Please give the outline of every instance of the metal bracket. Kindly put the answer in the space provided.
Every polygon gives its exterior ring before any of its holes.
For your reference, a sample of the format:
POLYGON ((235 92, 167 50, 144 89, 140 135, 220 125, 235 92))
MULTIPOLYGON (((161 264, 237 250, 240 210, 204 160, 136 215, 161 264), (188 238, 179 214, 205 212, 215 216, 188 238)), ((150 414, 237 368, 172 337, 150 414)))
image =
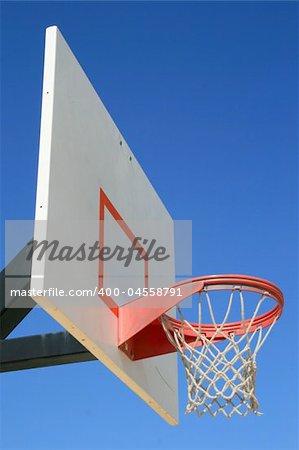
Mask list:
POLYGON ((4 372, 44 367, 78 362, 82 362, 96 360, 96 357, 89 352, 67 332, 58 332, 18 338, 1 340, 0 345, 1 363, 0 372, 4 372))
POLYGON ((11 339, 6 338, 30 312, 37 305, 31 297, 26 297, 12 296, 10 293, 11 289, 28 290, 30 285, 31 269, 31 262, 27 257, 31 247, 28 243, 6 267, 0 275, 0 372, 4 372, 42 367, 79 362, 96 360, 95 356, 93 355, 67 332, 61 332, 22 337, 11 339))

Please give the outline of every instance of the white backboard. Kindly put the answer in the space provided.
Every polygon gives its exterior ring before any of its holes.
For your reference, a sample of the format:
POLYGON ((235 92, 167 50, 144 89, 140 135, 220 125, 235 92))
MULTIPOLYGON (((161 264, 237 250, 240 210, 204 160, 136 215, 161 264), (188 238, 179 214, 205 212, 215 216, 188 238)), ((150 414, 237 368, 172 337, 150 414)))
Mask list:
POLYGON ((111 260, 99 264, 98 258, 92 261, 82 257, 80 262, 76 257, 70 261, 49 260, 48 253, 38 261, 36 252, 33 259, 31 289, 56 290, 34 296, 34 300, 62 325, 92 353, 169 423, 176 424, 178 419, 177 376, 177 363, 176 354, 156 357, 138 361, 130 361, 117 347, 117 317, 96 292, 90 296, 57 296, 57 289, 76 292, 83 289, 91 290, 99 286, 121 289, 118 298, 112 295, 111 300, 119 304, 133 299, 128 296, 128 288, 167 286, 175 282, 174 263, 173 222, 171 218, 103 104, 56 26, 50 27, 46 32, 42 111, 34 239, 38 242, 58 240, 60 249, 66 246, 77 249, 84 244, 85 250, 98 240, 113 248, 116 244, 127 249, 132 243, 132 236, 153 239, 167 250, 168 258, 162 262, 149 260, 146 267, 144 261, 133 262, 126 268, 123 262, 111 260), (122 218, 122 227, 117 219, 118 215, 122 218), (104 227, 104 235, 100 235, 100 227, 104 227), (100 210, 103 217, 100 224, 100 210))

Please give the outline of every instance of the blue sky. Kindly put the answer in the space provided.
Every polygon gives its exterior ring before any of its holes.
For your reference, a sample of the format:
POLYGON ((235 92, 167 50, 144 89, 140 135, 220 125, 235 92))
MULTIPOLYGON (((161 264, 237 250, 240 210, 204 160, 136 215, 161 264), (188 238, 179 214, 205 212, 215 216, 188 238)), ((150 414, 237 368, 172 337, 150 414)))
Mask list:
MULTIPOLYGON (((263 416, 232 419, 184 416, 185 380, 180 369, 181 423, 180 427, 170 427, 101 364, 93 362, 4 374, 1 378, 1 436, 3 449, 141 449, 183 448, 212 449, 295 449, 297 418, 297 339, 298 265, 297 254, 298 232, 298 133, 298 45, 298 3, 292 2, 1 2, 1 159, 2 205, 1 242, 4 241, 4 219, 33 219, 37 170, 44 34, 46 26, 58 26, 174 219, 190 219, 193 223, 193 275, 220 273, 245 273, 264 277, 278 284, 284 292, 286 304, 284 314, 260 353, 257 387, 263 416)), ((14 336, 56 330, 60 327, 40 311, 34 311, 15 332, 14 336)))

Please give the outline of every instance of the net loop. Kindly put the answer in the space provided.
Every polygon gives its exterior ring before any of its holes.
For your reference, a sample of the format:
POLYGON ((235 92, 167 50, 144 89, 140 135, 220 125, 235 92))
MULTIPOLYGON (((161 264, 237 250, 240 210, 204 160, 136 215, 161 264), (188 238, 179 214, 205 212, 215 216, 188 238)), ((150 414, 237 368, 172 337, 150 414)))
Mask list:
POLYGON ((186 414, 195 412, 199 416, 208 413, 215 417, 220 413, 229 419, 234 415, 246 416, 250 412, 260 416, 259 405, 256 395, 256 378, 257 368, 256 361, 257 353, 265 342, 278 318, 280 313, 273 317, 272 323, 263 328, 263 323, 255 325, 260 311, 266 299, 273 298, 267 291, 255 292, 256 300, 255 306, 250 320, 246 319, 245 312, 245 296, 249 292, 242 286, 235 285, 219 289, 228 303, 221 323, 217 323, 214 308, 219 303, 212 301, 212 296, 217 287, 210 291, 209 286, 205 287, 196 295, 198 322, 192 323, 187 320, 182 307, 177 306, 179 320, 174 321, 171 317, 165 314, 161 316, 160 321, 169 340, 178 352, 185 369, 188 389, 187 398, 186 414), (239 328, 232 332, 229 318, 232 310, 237 308, 240 312, 239 328), (208 337, 206 330, 208 325, 203 325, 203 299, 206 303, 206 311, 209 315, 210 321, 208 337))

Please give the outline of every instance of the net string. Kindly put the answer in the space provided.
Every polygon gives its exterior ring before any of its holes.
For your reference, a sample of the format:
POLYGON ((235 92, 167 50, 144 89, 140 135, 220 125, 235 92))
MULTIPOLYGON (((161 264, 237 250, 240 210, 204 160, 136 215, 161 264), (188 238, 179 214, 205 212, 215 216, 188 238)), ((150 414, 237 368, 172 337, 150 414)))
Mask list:
POLYGON ((168 339, 177 350, 180 356, 185 369, 188 388, 188 402, 186 408, 186 414, 194 412, 201 416, 207 412, 214 416, 220 413, 229 418, 235 414, 245 416, 250 412, 260 416, 258 403, 255 392, 256 368, 256 355, 266 340, 276 322, 277 317, 268 328, 264 329, 260 326, 250 333, 253 322, 257 316, 262 305, 268 296, 266 291, 260 297, 255 308, 250 321, 246 324, 244 294, 240 288, 234 287, 230 292, 228 303, 222 322, 217 324, 211 298, 207 288, 198 294, 198 323, 195 327, 185 318, 181 307, 177 306, 178 316, 180 320, 180 327, 174 328, 167 315, 163 315, 160 320, 168 339), (228 333, 223 330, 230 315, 237 291, 240 301, 240 311, 243 334, 238 336, 234 333, 228 333), (211 321, 215 329, 213 335, 208 339, 202 331, 202 295, 205 296, 211 321), (192 343, 187 342, 185 332, 186 328, 192 330, 196 337, 192 343), (220 343, 219 338, 225 339, 220 343))

